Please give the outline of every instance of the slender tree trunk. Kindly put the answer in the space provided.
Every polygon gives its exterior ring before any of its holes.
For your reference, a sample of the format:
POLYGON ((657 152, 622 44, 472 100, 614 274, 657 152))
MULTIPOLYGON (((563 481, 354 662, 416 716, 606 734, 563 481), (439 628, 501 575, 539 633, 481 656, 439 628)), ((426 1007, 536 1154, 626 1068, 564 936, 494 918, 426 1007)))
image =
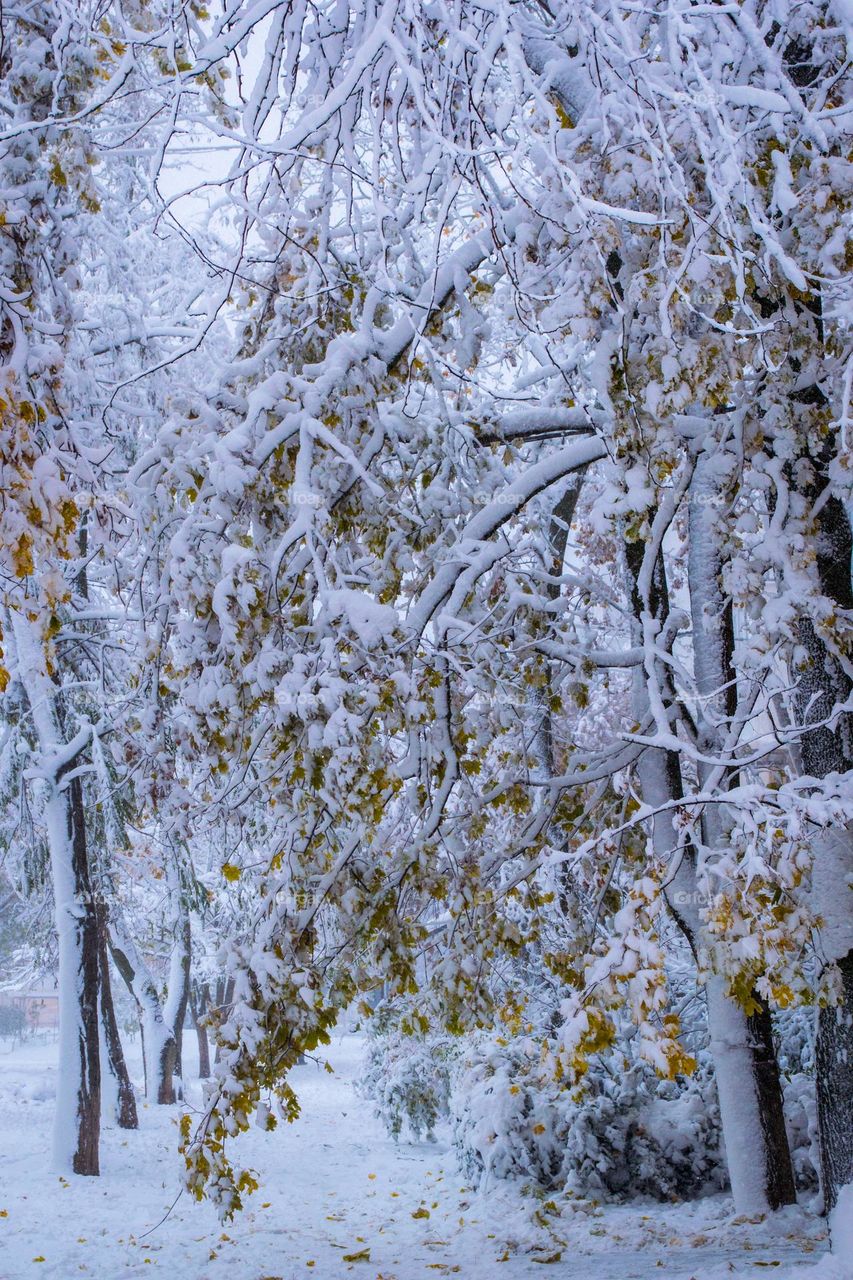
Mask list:
POLYGON ((110 950, 117 968, 134 998, 138 1011, 142 1040, 146 1098, 159 1104, 175 1103, 173 1076, 175 1067, 176 1047, 173 1034, 166 1024, 155 983, 140 956, 119 911, 113 911, 110 917, 110 950))
POLYGON ((54 1160, 59 1169, 89 1176, 99 1174, 100 1099, 100 1067, 98 1001, 99 984, 97 924, 90 876, 80 778, 70 778, 62 788, 62 774, 72 768, 80 752, 71 753, 65 740, 57 700, 60 693, 46 670, 42 636, 35 634, 35 625, 14 609, 7 610, 5 632, 14 636, 18 665, 43 760, 61 760, 42 782, 43 809, 51 864, 59 961, 59 1066, 54 1134, 54 1160))
MULTIPOLYGON (((739 704, 734 666, 734 629, 732 603, 725 597, 722 584, 723 554, 719 514, 726 501, 735 462, 720 448, 699 455, 691 484, 688 508, 689 540, 688 576, 692 617, 694 674, 701 705, 699 741, 705 757, 725 758, 735 744, 726 741, 739 704)), ((746 1135, 726 1132, 727 1152, 735 1142, 744 1145, 754 1181, 760 1176, 769 1209, 796 1203, 796 1187, 784 1116, 783 1095, 769 1008, 758 992, 751 993, 756 1010, 747 1016, 739 1007, 736 1013, 721 1002, 725 993, 708 989, 709 1026, 714 1047, 719 1095, 728 1091, 733 1095, 723 1114, 729 1119, 737 1114, 737 1094, 746 1089, 752 1096, 752 1123, 760 1126, 761 1140, 756 1148, 746 1135), (737 1046, 729 1044, 733 1035, 737 1046)), ((702 839, 707 849, 724 848, 728 839, 724 807, 711 804, 702 815, 702 839)), ((699 786, 712 785, 713 766, 699 763, 699 786)), ((760 1204, 760 1192, 743 1189, 742 1203, 749 1197, 760 1204)), ((737 772, 729 771, 728 786, 737 782, 737 772)), ((749 1170, 743 1168, 737 1176, 742 1184, 749 1170)))
POLYGON ((198 1074, 200 1079, 208 1079, 211 1075, 211 1068, 209 1042, 207 1031, 206 1018, 210 1003, 209 986, 205 983, 200 985, 192 985, 190 989, 190 1010, 197 1036, 199 1067, 198 1074))
MULTIPOLYGON (((217 1025, 226 1018, 233 1000, 234 986, 234 980, 232 976, 225 980, 221 980, 217 985, 217 1007, 215 1012, 217 1021, 217 1025)), ((221 1045, 217 1036, 214 1061, 217 1065, 221 1057, 221 1045)))
MULTIPOLYGON (((726 995, 723 978, 710 973, 705 988, 710 1044, 715 1070, 730 1181, 736 1210, 741 1213, 765 1212, 783 1203, 784 1185, 775 1185, 778 1159, 776 1127, 763 1115, 773 1083, 765 1068, 769 1046, 755 1044, 754 1031, 744 1010, 726 995)), ((667 897, 674 917, 700 964, 707 949, 702 920, 696 849, 688 845, 668 884, 667 897)), ((659 554, 646 600, 640 596, 638 586, 645 548, 642 542, 626 544, 626 559, 638 642, 643 643, 646 621, 658 635, 669 613, 665 566, 659 554)), ((649 748, 640 757, 637 768, 644 803, 656 808, 679 798, 684 790, 678 754, 649 748)), ((657 814, 653 821, 653 845, 660 860, 672 862, 679 844, 671 810, 657 814)), ((647 682, 649 672, 637 667, 634 680, 634 714, 641 723, 647 718, 651 706, 647 682)), ((661 668, 657 675, 666 710, 675 714, 675 696, 667 670, 661 668)), ((781 1115, 781 1087, 777 1106, 781 1115)))
POLYGON ((138 1129, 138 1118, 135 1095, 127 1068, 114 1009, 109 968, 108 943, 108 909, 105 903, 100 903, 97 908, 100 980, 100 1010, 104 1052, 103 1060, 115 1083, 115 1119, 119 1127, 125 1129, 138 1129))
POLYGON ((170 962, 167 996, 163 1012, 166 1025, 172 1035, 175 1045, 174 1070, 177 1090, 182 1090, 182 1057, 183 1027, 186 1018, 190 989, 191 949, 191 924, 185 908, 181 905, 170 962))
MULTIPOLYGON (((587 469, 581 469, 553 508, 550 521, 549 540, 551 552, 551 562, 546 568, 554 581, 548 582, 546 592, 548 599, 554 601, 560 597, 559 578, 563 572, 568 536, 587 469)), ((534 690, 534 698, 537 705, 538 722, 536 738, 536 748, 539 759, 538 763, 546 778, 554 778, 556 771, 553 725, 554 719, 551 707, 552 682, 550 675, 545 687, 534 690)))
POLYGON ((97 930, 85 860, 85 833, 82 839, 73 831, 70 798, 50 781, 45 805, 56 905, 56 923, 59 947, 59 1071, 54 1139, 54 1157, 58 1168, 89 1176, 99 1174, 100 1082, 97 930))
MULTIPOLYGON (((77 1087, 76 1138, 71 1164, 74 1173, 91 1176, 99 1175, 100 1101, 101 1076, 98 997, 99 991, 98 927, 88 864, 85 819, 80 778, 72 778, 67 789, 67 799, 56 798, 65 809, 65 822, 72 849, 72 871, 74 900, 78 916, 72 927, 77 936, 74 945, 79 967, 77 976, 79 1011, 77 1034, 80 1068, 77 1087)), ((62 1143, 63 1116, 57 1114, 57 1149, 62 1143)), ((69 1106, 69 1098, 63 1105, 63 1110, 69 1106)))

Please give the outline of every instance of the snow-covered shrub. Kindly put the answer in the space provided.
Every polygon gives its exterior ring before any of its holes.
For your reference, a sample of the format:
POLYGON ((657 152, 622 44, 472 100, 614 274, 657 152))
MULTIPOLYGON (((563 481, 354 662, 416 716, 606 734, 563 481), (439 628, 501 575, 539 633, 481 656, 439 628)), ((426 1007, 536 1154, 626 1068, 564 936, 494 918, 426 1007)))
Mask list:
POLYGON ((387 1014, 380 1011, 370 1023, 367 1056, 358 1087, 361 1094, 373 1100, 377 1114, 396 1141, 405 1129, 414 1140, 433 1139, 433 1131, 439 1119, 447 1116, 451 1071, 459 1051, 458 1043, 449 1036, 428 1035, 412 1030, 403 1030, 399 1022, 392 1022, 387 1014))
POLYGON ((454 1143, 464 1175, 472 1182, 515 1176, 525 1177, 549 1189, 559 1181, 563 1164, 564 1110, 559 1089, 545 1090, 533 1071, 535 1047, 531 1041, 514 1041, 505 1047, 485 1037, 470 1045, 454 1081, 449 1103, 454 1143))
POLYGON ((581 1089, 569 1091, 544 1078, 539 1068, 539 1050, 532 1040, 518 1039, 504 1045, 484 1036, 469 1052, 455 1079, 450 1103, 455 1145, 464 1171, 471 1181, 517 1176, 548 1189, 565 1188, 581 1194, 649 1196, 659 1199, 684 1198, 724 1186, 725 1172, 719 1145, 719 1119, 715 1090, 706 1065, 692 1077, 675 1082, 659 1081, 643 1064, 626 1064, 621 1053, 610 1053, 592 1066, 581 1089))
POLYGON ((26 1018, 23 1010, 15 1006, 7 1005, 0 1005, 0 1037, 22 1037, 26 1027, 26 1018))

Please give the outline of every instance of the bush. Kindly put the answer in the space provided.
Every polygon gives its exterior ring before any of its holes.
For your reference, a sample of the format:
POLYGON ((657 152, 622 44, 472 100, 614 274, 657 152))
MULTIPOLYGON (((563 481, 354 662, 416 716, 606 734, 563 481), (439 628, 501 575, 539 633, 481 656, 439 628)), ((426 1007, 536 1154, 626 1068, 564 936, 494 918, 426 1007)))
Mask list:
MULTIPOLYGON (((461 1040, 443 1035, 405 1034, 390 1009, 380 1009, 369 1026, 369 1051, 359 1090, 375 1102, 376 1112, 396 1141, 405 1133, 414 1139, 431 1138, 439 1119, 448 1118, 460 1166, 468 1182, 487 1184, 491 1179, 517 1178, 548 1191, 561 1190, 607 1198, 649 1197, 662 1201, 691 1198, 728 1187, 717 1096, 709 1054, 699 1050, 699 1065, 693 1076, 661 1081, 646 1064, 630 1061, 628 1043, 593 1059, 581 1088, 567 1090, 541 1070, 541 1046, 533 1037, 517 1036, 503 1042, 485 1032, 461 1040)), ((817 1139, 813 1079, 808 1071, 790 1071, 806 1050, 787 1025, 779 1060, 790 1070, 785 1085, 785 1111, 797 1187, 810 1191, 818 1186, 817 1139)))
POLYGON ((450 1102, 456 1150, 466 1175, 473 1181, 516 1176, 548 1189, 565 1188, 580 1194, 649 1196, 663 1200, 689 1197, 724 1186, 725 1175, 719 1142, 719 1117, 715 1091, 707 1065, 689 1079, 662 1083, 642 1064, 625 1065, 621 1054, 613 1053, 593 1064, 581 1089, 569 1091, 541 1077, 538 1048, 532 1041, 516 1041, 504 1047, 484 1037, 469 1054, 456 1078, 450 1102))
POLYGON ((16 1006, 0 1005, 0 1037, 22 1036, 26 1026, 26 1018, 23 1009, 16 1006))
POLYGON ((459 1051, 457 1042, 446 1036, 428 1036, 404 1033, 398 1025, 389 1025, 388 1016, 380 1013, 372 1020, 369 1031, 369 1048, 363 1073, 358 1086, 361 1093, 374 1101, 377 1115, 397 1142, 405 1128, 414 1140, 434 1140, 434 1128, 440 1118, 447 1116, 452 1066, 459 1051))

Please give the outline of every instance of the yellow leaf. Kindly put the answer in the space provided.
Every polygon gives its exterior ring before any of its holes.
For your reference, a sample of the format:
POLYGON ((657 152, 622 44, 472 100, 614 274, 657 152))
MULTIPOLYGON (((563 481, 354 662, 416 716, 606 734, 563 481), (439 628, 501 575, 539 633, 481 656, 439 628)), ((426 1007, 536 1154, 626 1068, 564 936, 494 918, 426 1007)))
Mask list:
POLYGON ((29 534, 25 532, 18 539, 15 547, 12 552, 12 561, 15 574, 19 577, 25 577, 31 575, 34 570, 34 564, 32 552, 32 540, 29 534))
POLYGON ((343 1255, 343 1261, 348 1262, 366 1262, 370 1260, 370 1248, 366 1248, 354 1253, 343 1255))
POLYGON ((430 1217, 430 1213, 428 1209, 422 1207, 411 1213, 412 1218, 417 1219, 427 1219, 430 1217))
POLYGON ((240 868, 233 864, 225 863, 222 867, 222 873, 228 882, 234 882, 240 879, 242 873, 240 868))

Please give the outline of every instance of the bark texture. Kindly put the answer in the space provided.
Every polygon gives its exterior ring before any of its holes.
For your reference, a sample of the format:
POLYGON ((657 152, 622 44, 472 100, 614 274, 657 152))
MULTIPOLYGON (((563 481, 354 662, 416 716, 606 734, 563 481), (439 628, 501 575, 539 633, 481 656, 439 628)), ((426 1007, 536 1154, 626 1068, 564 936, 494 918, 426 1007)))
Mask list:
POLYGON ((100 978, 100 1011, 106 1060, 105 1066, 110 1070, 116 1085, 116 1123, 122 1129, 138 1129, 138 1117, 135 1094, 127 1068, 114 1008, 109 968, 108 941, 108 910, 105 903, 99 903, 97 908, 98 922, 98 943, 100 978))
POLYGON ((853 952, 849 952, 839 963, 844 993, 843 1005, 819 1011, 815 1051, 815 1063, 817 1079, 817 1106, 821 1145, 822 1179, 826 1211, 831 1212, 837 1202, 840 1189, 853 1183, 853 1139, 850 1132, 853 1127, 853 952))
MULTIPOLYGON (((829 1213, 837 1202, 840 1189, 853 1181, 853 950, 850 945, 851 930, 848 879, 851 864, 853 832, 835 831, 830 839, 816 838, 814 880, 823 887, 816 907, 834 918, 820 939, 827 962, 837 964, 841 977, 843 1002, 839 1007, 821 1010, 818 1015, 815 1058, 817 1105, 821 1153, 821 1174, 825 1208, 829 1213)), ((799 676, 796 705, 802 731, 800 746, 803 773, 819 778, 853 769, 852 717, 844 713, 832 719, 834 708, 850 698, 852 684, 837 657, 830 652, 810 616, 804 615, 799 622, 799 638, 807 658, 799 676)), ((841 610, 853 613, 853 589, 851 585, 851 559, 853 536, 845 507, 836 497, 822 501, 827 478, 823 475, 806 496, 820 507, 816 522, 816 551, 821 590, 841 610)))
POLYGON ((80 1062, 80 1083, 77 1106, 77 1142, 72 1161, 73 1172, 93 1177, 99 1174, 99 1155, 101 1088, 99 1015, 99 964, 98 921, 90 877, 81 778, 70 779, 67 790, 67 821, 72 853, 72 869, 78 913, 76 927, 79 936, 80 1062))

